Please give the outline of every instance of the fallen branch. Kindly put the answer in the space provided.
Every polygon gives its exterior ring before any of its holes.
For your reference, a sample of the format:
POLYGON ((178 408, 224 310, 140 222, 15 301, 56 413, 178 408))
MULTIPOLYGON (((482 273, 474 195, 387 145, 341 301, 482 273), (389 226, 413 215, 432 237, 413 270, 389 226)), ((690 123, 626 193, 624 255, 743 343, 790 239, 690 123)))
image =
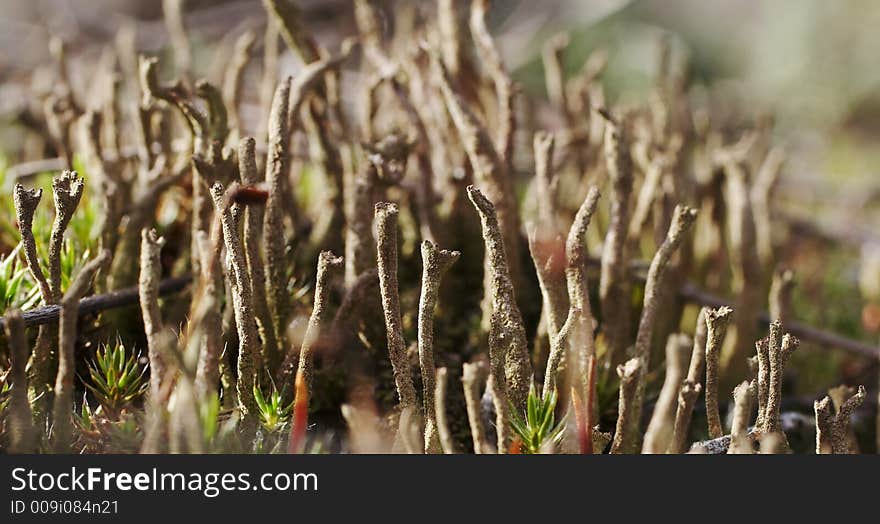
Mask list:
MULTIPOLYGON (((880 358, 880 346, 849 338, 843 335, 795 321, 789 321, 786 325, 787 331, 803 342, 808 342, 821 347, 834 348, 873 358, 880 358)), ((137 287, 131 287, 109 293, 91 296, 83 299, 80 304, 80 315, 83 316, 137 303, 137 287)), ((731 307, 733 302, 706 291, 690 283, 686 283, 678 291, 679 297, 693 304, 715 308, 725 306, 731 307)), ((26 328, 57 322, 60 307, 56 305, 36 308, 22 313, 26 328)), ((176 293, 184 289, 192 280, 192 274, 163 279, 158 286, 160 296, 176 293)), ((640 283, 644 282, 645 261, 633 261, 630 265, 631 278, 640 283)), ((771 322, 769 312, 763 311, 756 316, 762 326, 768 326, 771 322)), ((600 263, 597 258, 591 258, 587 260, 588 267, 598 268, 600 263)), ((5 327, 5 318, 0 316, 0 328, 5 327)))
MULTIPOLYGON (((115 308, 136 304, 138 300, 138 288, 135 286, 104 294, 90 296, 83 299, 79 302, 78 314, 84 316, 115 308)), ((32 309, 21 314, 25 327, 32 327, 57 322, 60 311, 60 305, 51 305, 32 309)), ((159 284, 158 289, 159 297, 179 292, 187 287, 192 280, 191 274, 178 277, 173 277, 162 280, 159 284)), ((0 317, 0 327, 5 327, 6 321, 5 317, 0 317)))

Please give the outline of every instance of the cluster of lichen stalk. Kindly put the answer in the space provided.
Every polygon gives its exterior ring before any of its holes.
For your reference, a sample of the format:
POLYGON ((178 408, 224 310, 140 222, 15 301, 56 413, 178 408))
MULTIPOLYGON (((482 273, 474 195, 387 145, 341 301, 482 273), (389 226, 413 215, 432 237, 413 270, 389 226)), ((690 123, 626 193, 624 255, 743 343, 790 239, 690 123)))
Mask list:
MULTIPOLYGON (((710 436, 730 453, 779 452, 789 449, 779 414, 785 364, 799 342, 784 331, 791 274, 772 271, 777 261, 768 210, 781 165, 779 150, 767 146, 767 128, 728 129, 691 105, 683 75, 674 69, 668 41, 663 42, 657 81, 646 106, 612 107, 601 86, 606 55, 595 51, 576 75, 566 80, 561 63, 568 42, 564 35, 549 40, 542 54, 549 100, 528 99, 512 79, 486 26, 488 0, 439 0, 435 12, 409 6, 389 25, 390 12, 367 0, 354 2, 358 33, 334 52, 318 43, 292 0, 263 0, 266 14, 259 128, 249 137, 241 112, 243 75, 253 60, 254 33, 247 32, 223 51, 232 55, 218 85, 207 80, 191 81, 191 51, 180 13, 168 13, 178 82, 162 82, 159 62, 119 45, 108 85, 96 100, 78 101, 71 88, 62 50, 57 50, 58 88, 46 110, 49 139, 69 161, 78 152, 86 162, 89 187, 102 202, 101 250, 62 291, 59 261, 62 238, 87 183, 69 170, 53 181, 55 217, 45 278, 31 225, 42 194, 16 185, 14 196, 24 257, 46 305, 60 305, 59 327, 42 326, 32 349, 19 311, 7 312, 4 322, 11 355, 10 450, 33 451, 44 427, 55 450, 69 451, 75 439, 72 422, 79 299, 91 289, 111 291, 137 284, 150 370, 142 452, 203 452, 206 445, 198 417, 205 402, 220 393, 244 440, 253 439, 259 424, 254 389, 274 384, 294 409, 287 450, 301 452, 308 436, 309 400, 317 387, 315 360, 328 345, 339 344, 348 352, 380 344, 398 401, 386 417, 361 387, 342 407, 349 451, 452 452, 471 445, 476 454, 514 450, 510 416, 525 411, 530 388, 538 382, 541 397, 559 393, 561 413, 575 411, 558 452, 681 453, 690 450, 691 418, 702 391, 710 436), (479 260, 466 270, 483 270, 482 289, 454 288, 483 298, 469 341, 476 355, 455 371, 435 322, 436 310, 462 324, 470 319, 440 282, 460 278, 464 259, 479 260), (692 274, 708 280, 729 274, 736 307, 700 310, 693 337, 679 332, 684 305, 676 292, 692 274), (159 281, 170 271, 191 272, 194 281, 181 325, 160 302, 159 281), (188 230, 172 251, 173 264, 164 258, 170 244, 153 230, 163 201, 176 198, 188 230), (304 332, 295 336, 293 274, 309 275, 312 301, 304 332), (401 298, 402 259, 422 254, 417 310, 401 298), (598 383, 618 385, 617 423, 603 427, 597 399, 598 383), (304 64, 295 77, 278 79, 279 36, 304 64), (317 204, 304 208, 298 183, 306 158, 318 181, 317 204), (756 313, 769 292, 773 324, 758 343, 756 313), (533 129, 533 108, 542 103, 556 118, 554 131, 533 129), (346 104, 342 75, 360 74, 358 99, 346 104), (471 443, 455 439, 451 413, 465 416, 471 443), (744 379, 732 392, 732 426, 725 430, 718 405, 728 404, 729 388, 744 379), (643 251, 650 255, 643 287, 633 278, 643 251), (460 383, 465 407, 455 412, 446 400, 460 383), (658 389, 652 374, 665 346, 665 375, 658 389), (309 146, 306 156, 297 145, 301 136, 309 146), (406 341, 413 319, 416 342, 406 341), (653 406, 645 431, 642 413, 653 406)), ((866 395, 862 388, 854 395, 841 391, 816 403, 817 453, 853 452, 847 421, 866 395)))

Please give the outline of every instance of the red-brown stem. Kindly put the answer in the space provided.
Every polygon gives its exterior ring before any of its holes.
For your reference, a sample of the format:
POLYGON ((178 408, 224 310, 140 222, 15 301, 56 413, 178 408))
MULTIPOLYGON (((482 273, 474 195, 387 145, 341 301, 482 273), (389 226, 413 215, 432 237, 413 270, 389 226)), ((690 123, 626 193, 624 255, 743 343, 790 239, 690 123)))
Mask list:
POLYGON ((571 393, 576 423, 579 448, 581 454, 590 454, 593 447, 589 445, 588 434, 588 423, 586 419, 586 411, 582 404, 580 395, 575 387, 571 387, 571 393))
POLYGON ((595 394, 593 385, 595 380, 596 366, 596 360, 595 355, 589 355, 588 360, 586 397, 586 401, 583 406, 581 402, 581 397, 576 388, 572 387, 571 391, 573 407, 575 414, 579 447, 581 454, 593 454, 593 407, 595 394))
POLYGON ((593 428, 595 424, 594 419, 594 409, 596 389, 595 387, 596 367, 596 358, 595 354, 590 354, 588 358, 588 370, 586 396, 587 394, 586 407, 586 440, 587 446, 582 448, 582 454, 593 454, 593 428))
POLYGON ((509 445, 508 454, 522 454, 522 442, 519 438, 515 438, 509 445))
POLYGON ((295 400, 293 410, 293 418, 291 428, 288 450, 288 454, 294 454, 301 453, 305 437, 306 429, 308 425, 308 401, 309 394, 304 375, 301 369, 297 371, 295 382, 295 400))

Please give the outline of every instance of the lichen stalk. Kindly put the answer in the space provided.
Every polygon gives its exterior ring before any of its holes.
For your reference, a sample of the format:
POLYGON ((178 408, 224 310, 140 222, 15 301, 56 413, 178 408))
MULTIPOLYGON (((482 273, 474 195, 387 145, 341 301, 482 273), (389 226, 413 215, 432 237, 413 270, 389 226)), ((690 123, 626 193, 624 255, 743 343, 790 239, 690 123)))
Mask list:
POLYGON ((37 252, 36 240, 33 234, 33 221, 35 212, 42 196, 42 189, 25 189, 22 185, 16 183, 13 192, 13 200, 16 213, 16 218, 21 236, 21 242, 23 246, 26 264, 31 275, 39 287, 44 304, 53 304, 53 295, 48 282, 42 270, 37 252))
POLYGON ((634 357, 624 364, 617 367, 617 373, 620 379, 618 417, 615 434, 610 452, 614 454, 626 453, 628 449, 627 441, 629 428, 637 425, 637 419, 636 405, 639 376, 645 361, 639 357, 634 357))
POLYGON ((505 339, 503 314, 495 310, 490 317, 490 328, 488 337, 489 355, 489 372, 487 382, 487 390, 490 392, 495 412, 496 448, 499 454, 507 453, 511 439, 509 422, 511 409, 519 409, 510 400, 508 381, 505 376, 505 358, 509 348, 505 339))
MULTIPOLYGON (((265 203, 256 200, 249 203, 245 211, 243 234, 247 267, 256 319, 263 350, 262 359, 268 371, 276 369, 280 359, 280 351, 267 298, 265 268, 261 249, 265 211, 265 203)), ((240 177, 243 185, 257 191, 264 180, 258 173, 255 153, 256 141, 251 137, 245 137, 239 142, 238 155, 240 177)))
MULTIPOLYGON (((480 216, 488 270, 489 294, 491 301, 493 317, 499 317, 491 322, 489 338, 499 345, 496 355, 504 359, 504 375, 496 377, 498 389, 507 387, 514 409, 524 412, 529 389, 533 379, 532 370, 522 318, 516 303, 515 293, 510 271, 506 247, 495 206, 480 190, 473 186, 468 186, 467 190, 469 198, 480 216)), ((497 371, 496 362, 492 362, 492 370, 497 371)))
POLYGON ((20 310, 14 309, 5 312, 4 329, 9 348, 10 359, 9 384, 11 388, 8 409, 9 452, 14 453, 26 453, 36 451, 36 438, 33 421, 33 413, 28 398, 28 388, 26 367, 30 351, 28 344, 24 321, 20 310))
POLYGON ((446 394, 448 379, 447 369, 444 367, 436 369, 436 389, 432 396, 435 404, 433 411, 436 415, 436 427, 443 453, 448 454, 456 453, 454 443, 447 419, 446 410, 446 394))
POLYGON ((417 407, 412 375, 406 353, 406 345, 403 335, 399 296, 398 273, 398 208, 396 204, 385 202, 375 204, 375 224, 377 243, 377 261, 382 304, 386 328, 387 344, 401 409, 414 412, 417 407))
MULTIPOLYGON (((13 194, 13 200, 26 263, 30 274, 40 290, 42 300, 45 305, 54 304, 52 292, 48 282, 42 270, 38 255, 36 242, 33 232, 33 225, 34 215, 42 195, 42 189, 25 189, 22 185, 17 183, 14 187, 13 194)), ((35 399, 33 408, 38 413, 44 412, 48 397, 46 393, 50 379, 50 367, 52 356, 53 335, 54 330, 47 326, 41 326, 33 352, 33 362, 30 373, 29 390, 30 397, 35 399)))
POLYGON ((56 452, 69 452, 73 437, 72 415, 74 411, 74 404, 75 348, 77 337, 77 325, 79 313, 79 301, 86 293, 96 273, 109 261, 110 255, 109 251, 104 250, 84 266, 73 280, 60 301, 59 334, 58 348, 59 348, 58 368, 54 388, 53 408, 52 412, 53 432, 52 438, 53 448, 56 452))
POLYGON ((62 297, 61 282, 61 254, 63 247, 64 234, 81 200, 85 185, 83 179, 79 177, 75 171, 65 171, 59 176, 54 178, 52 182, 55 210, 55 216, 52 227, 48 250, 49 274, 49 285, 52 299, 52 303, 58 303, 62 297))
POLYGON ((842 403, 835 414, 834 407, 831 397, 826 395, 823 399, 814 402, 814 406, 816 426, 816 454, 850 454, 854 452, 850 444, 849 435, 849 427, 850 419, 855 410, 863 403, 866 397, 865 387, 860 385, 856 393, 842 403))
POLYGON ((299 352, 292 351, 288 353, 276 379, 276 383, 285 390, 290 391, 289 385, 294 377, 294 369, 296 365, 296 374, 302 377, 303 383, 307 391, 311 392, 314 379, 314 355, 321 337, 324 326, 328 320, 329 297, 331 289, 331 279, 336 271, 343 267, 343 257, 338 257, 329 251, 324 251, 319 254, 317 264, 314 301, 312 310, 299 352))
POLYGON ((353 180, 353 185, 344 201, 346 222, 345 235, 345 282, 348 287, 363 273, 373 267, 375 259, 375 243, 372 230, 373 192, 377 177, 377 169, 370 158, 366 158, 353 180))
POLYGON ((241 101, 241 89, 243 84, 244 72, 247 65, 251 58, 251 53, 255 40, 255 34, 251 31, 246 31, 237 38, 233 49, 232 58, 224 73, 222 88, 222 98, 227 110, 229 127, 236 131, 236 137, 240 131, 240 121, 238 112, 241 101))
POLYGON ((165 243, 165 239, 158 236, 155 230, 144 228, 141 234, 142 238, 140 254, 140 271, 138 285, 139 302, 147 341, 148 357, 150 364, 150 392, 157 395, 160 390, 166 367, 162 353, 162 339, 163 323, 159 308, 159 284, 161 277, 161 250, 165 243))
MULTIPOLYGON (((519 253, 520 239, 520 224, 513 187, 504 164, 487 130, 453 90, 451 80, 445 67, 436 56, 432 55, 436 81, 446 103, 447 109, 457 130, 474 172, 476 182, 485 189, 487 198, 494 204, 506 247, 511 254, 519 253)), ((519 269, 517 256, 510 259, 510 272, 518 281, 519 269)), ((490 284, 486 281, 484 292, 488 295, 490 284)), ((487 311, 484 315, 484 324, 488 315, 487 311)), ((484 297, 484 301, 490 300, 484 297)))
POLYGON ((624 122, 620 122, 603 110, 598 113, 606 119, 604 150, 605 159, 611 188, 609 224, 602 250, 599 295, 603 318, 607 319, 603 328, 608 347, 606 358, 608 363, 613 363, 614 355, 626 348, 630 321, 629 302, 629 283, 626 272, 627 258, 626 243, 629 220, 629 204, 633 183, 632 161, 629 153, 630 141, 624 122))
POLYGON ((708 425, 709 437, 713 439, 720 438, 723 434, 718 403, 718 385, 720 354, 732 310, 726 306, 706 312, 707 338, 705 355, 706 369, 706 380, 705 397, 708 425))
POLYGON ((468 420, 475 454, 485 454, 491 452, 487 439, 482 417, 481 401, 481 386, 486 381, 488 372, 484 362, 463 363, 462 380, 468 420))
POLYGON ((506 70, 485 21, 486 15, 489 8, 489 0, 474 0, 471 4, 471 8, 469 22, 471 34, 481 63, 486 69, 493 82, 497 101, 495 149, 506 169, 510 169, 512 158, 513 138, 516 127, 514 105, 516 89, 512 80, 506 70))
MULTIPOLYGON (((769 336, 755 342, 757 361, 758 365, 757 374, 757 396, 758 412, 755 426, 757 431, 763 432, 765 427, 765 415, 769 392, 770 369, 769 354, 769 336)), ((771 330, 775 329, 771 323, 771 330)))
POLYGON ((570 304, 580 309, 581 313, 591 317, 591 309, 586 268, 588 260, 588 255, 585 243, 585 236, 601 195, 597 187, 591 187, 586 197, 579 208, 567 235, 565 247, 566 251, 566 268, 565 272, 570 304))
POLYGON ((620 414, 618 420, 618 430, 623 429, 622 442, 622 451, 631 453, 638 448, 638 429, 650 356, 650 346, 657 314, 664 300, 662 292, 665 288, 665 278, 673 255, 683 241, 686 234, 695 222, 697 215, 697 210, 681 205, 677 205, 666 237, 653 257, 646 280, 642 313, 637 334, 634 350, 635 357, 642 360, 639 369, 635 399, 633 405, 633 415, 627 419, 621 429, 620 414))
POLYGON ((783 378, 786 364, 790 356, 799 346, 799 340, 789 334, 785 334, 779 345, 775 345, 772 340, 769 346, 770 376, 769 385, 769 391, 764 419, 764 427, 765 433, 782 433, 780 414, 783 378))
POLYGON ((423 400, 425 425, 424 434, 425 453, 437 453, 441 451, 435 402, 434 311, 436 306, 441 279, 451 266, 460 256, 459 252, 439 249, 432 241, 424 240, 421 246, 423 265, 422 279, 418 318, 418 347, 420 367, 423 386, 423 400))
POLYGON ((586 361, 595 354, 593 334, 593 319, 590 301, 586 268, 588 258, 585 243, 585 235, 598 203, 600 192, 596 187, 592 187, 577 212, 567 235, 565 246, 566 263, 565 267, 566 285, 570 309, 564 325, 551 341, 551 348, 546 370, 543 392, 544 397, 550 394, 555 386, 557 369, 569 347, 573 348, 572 355, 577 358, 574 364, 579 374, 578 387, 588 388, 587 395, 591 394, 595 385, 586 380, 586 361))
POLYGON ((778 183, 781 171, 786 159, 786 152, 779 146, 772 148, 767 154, 758 170, 750 191, 750 197, 753 210, 757 255, 764 270, 770 269, 773 265, 774 251, 770 205, 774 191, 778 183))
POLYGON ((680 385, 678 396, 678 401, 672 438, 666 453, 677 454, 685 453, 687 448, 687 437, 690 425, 690 421, 696 401, 702 389, 701 384, 687 379, 680 385))
POLYGON ((733 393, 734 399, 734 404, 733 417, 731 425, 731 442, 727 454, 754 454, 751 436, 749 436, 749 425, 754 408, 754 401, 756 394, 756 386, 755 381, 744 381, 735 388, 733 393))
POLYGON ((761 268, 755 246, 755 221, 747 187, 748 175, 746 168, 741 158, 741 153, 722 151, 718 160, 724 169, 726 186, 725 190, 727 202, 727 219, 731 267, 733 278, 732 287, 737 296, 735 308, 737 312, 734 321, 734 337, 730 344, 731 351, 726 351, 722 365, 727 374, 736 374, 744 371, 746 358, 756 337, 756 324, 754 316, 761 301, 760 291, 754 283, 761 282, 761 268))
POLYGON ((265 264, 266 286, 266 296, 277 343, 281 348, 285 339, 283 330, 286 324, 287 304, 288 300, 285 265, 286 255, 285 251, 286 241, 284 233, 284 200, 283 193, 287 188, 286 180, 288 175, 290 134, 288 127, 288 100, 290 96, 291 82, 289 77, 281 82, 275 92, 270 113, 265 178, 269 193, 265 208, 263 228, 263 260, 265 264))
POLYGON ((679 390, 678 402, 673 430, 673 436, 667 448, 667 453, 679 454, 686 452, 684 438, 689 430, 696 398, 703 388, 697 387, 697 393, 693 394, 694 385, 699 386, 704 375, 705 359, 705 350, 707 338, 707 331, 706 316, 709 311, 709 307, 702 307, 698 313, 693 340, 693 345, 687 375, 679 390), (694 398, 683 396, 687 387, 687 393, 694 398), (680 431, 685 436, 679 436, 680 431))
POLYGON ((789 269, 783 268, 779 268, 774 271, 769 294, 769 313, 771 319, 779 320, 783 325, 789 320, 791 307, 791 296, 795 285, 794 272, 789 269))
POLYGON ((644 437, 642 453, 649 453, 653 454, 665 452, 672 438, 680 388, 688 366, 687 357, 688 353, 691 348, 691 339, 686 335, 679 333, 670 335, 667 340, 666 349, 666 370, 663 383, 644 437))
MULTIPOLYGON (((193 327, 191 332, 201 337, 198 361, 196 371, 195 386, 197 394, 204 398, 217 391, 218 384, 220 380, 220 360, 222 348, 221 305, 223 299, 224 289, 219 269, 220 252, 223 246, 220 217, 215 214, 210 239, 205 232, 200 232, 197 241, 200 245, 201 265, 204 270, 200 282, 199 293, 194 301, 193 327)), ((237 405, 234 383, 224 383, 224 401, 228 408, 237 405)))
POLYGON ((307 64, 317 61, 320 57, 320 51, 314 38, 303 23, 301 10, 290 0, 263 0, 264 7, 268 14, 276 20, 280 27, 282 37, 292 51, 298 54, 302 61, 307 64))
POLYGON ((247 419, 255 417, 259 411, 253 395, 253 388, 261 369, 260 357, 262 352, 255 319, 250 279, 248 273, 244 246, 239 233, 239 220, 240 210, 234 210, 241 205, 230 201, 228 194, 236 192, 237 186, 233 185, 228 192, 220 182, 216 182, 209 188, 216 212, 220 218, 224 244, 226 248, 228 261, 227 280, 231 289, 233 310, 239 341, 237 370, 238 376, 236 387, 239 403, 239 409, 243 417, 247 419))

